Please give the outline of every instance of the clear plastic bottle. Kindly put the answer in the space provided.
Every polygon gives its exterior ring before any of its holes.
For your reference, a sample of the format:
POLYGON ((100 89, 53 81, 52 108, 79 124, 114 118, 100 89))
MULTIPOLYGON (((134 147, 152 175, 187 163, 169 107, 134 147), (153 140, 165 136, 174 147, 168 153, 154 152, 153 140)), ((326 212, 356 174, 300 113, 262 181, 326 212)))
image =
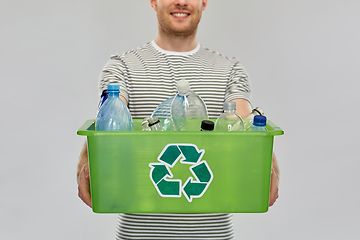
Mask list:
POLYGON ((164 131, 173 131, 174 129, 173 124, 171 118, 171 104, 174 98, 175 97, 172 97, 162 102, 153 112, 151 116, 153 119, 153 117, 157 117, 160 121, 162 126, 163 126, 164 131))
POLYGON ((171 107, 171 117, 175 131, 198 131, 202 120, 208 120, 207 108, 203 100, 194 92, 190 88, 189 82, 186 80, 181 80, 177 82, 177 86, 178 92, 175 96, 172 102, 171 107))
POLYGON ((156 117, 150 118, 148 120, 148 126, 150 127, 151 131, 164 131, 163 127, 162 127, 159 119, 155 116, 156 117))
POLYGON ((244 118, 244 124, 245 130, 250 130, 251 126, 253 122, 254 116, 259 115, 264 115, 264 111, 258 107, 256 107, 256 108, 252 110, 252 111, 248 116, 244 118))
POLYGON ((97 115, 95 123, 95 129, 98 131, 133 131, 133 121, 129 110, 122 100, 119 97, 120 88, 119 85, 108 85, 108 97, 101 107, 97 115))
POLYGON ((201 131, 210 131, 214 130, 214 122, 210 120, 203 120, 201 124, 201 131))
POLYGON ((142 131, 151 131, 151 128, 149 126, 149 122, 147 121, 151 118, 147 117, 143 119, 142 123, 142 127, 143 127, 142 131))
POLYGON ((265 116, 260 115, 256 115, 255 117, 254 115, 253 125, 252 123, 250 131, 267 131, 266 126, 266 122, 267 120, 265 116))
POLYGON ((244 129, 244 123, 242 118, 235 112, 236 108, 236 103, 234 102, 225 102, 223 106, 224 112, 217 119, 215 123, 215 131, 243 131, 244 129))

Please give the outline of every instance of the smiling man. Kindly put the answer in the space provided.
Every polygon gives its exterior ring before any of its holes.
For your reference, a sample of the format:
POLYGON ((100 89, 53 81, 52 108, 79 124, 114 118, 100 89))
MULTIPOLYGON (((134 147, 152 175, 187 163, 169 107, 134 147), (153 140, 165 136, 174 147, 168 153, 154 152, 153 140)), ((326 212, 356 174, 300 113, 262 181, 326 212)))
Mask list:
MULTIPOLYGON (((165 100, 175 95, 176 91, 176 81, 183 79, 188 80, 192 89, 199 94, 206 104, 208 110, 209 118, 216 118, 222 113, 224 101, 236 101, 237 113, 244 118, 251 112, 250 85, 247 73, 236 58, 228 58, 204 47, 197 42, 196 35, 199 22, 208 2, 207 0, 150 0, 151 7, 156 11, 158 22, 158 32, 154 40, 138 48, 129 51, 121 55, 114 55, 105 66, 100 76, 100 93, 107 88, 107 84, 120 84, 120 97, 128 106, 133 118, 141 118, 149 117, 156 107, 165 100)), ((212 214, 120 214, 117 239, 233 239, 232 214, 212 214)), ((79 196, 87 205, 91 206, 87 147, 85 143, 79 158, 77 173, 79 196)), ((278 196, 278 167, 274 157, 269 205, 273 205, 278 196)))
POLYGON ((155 41, 157 45, 165 50, 181 52, 193 50, 197 45, 196 36, 198 24, 199 24, 202 14, 206 7, 208 1, 177 1, 177 4, 172 1, 163 1, 151 0, 150 2, 153 9, 157 12, 158 24, 158 33, 155 41))

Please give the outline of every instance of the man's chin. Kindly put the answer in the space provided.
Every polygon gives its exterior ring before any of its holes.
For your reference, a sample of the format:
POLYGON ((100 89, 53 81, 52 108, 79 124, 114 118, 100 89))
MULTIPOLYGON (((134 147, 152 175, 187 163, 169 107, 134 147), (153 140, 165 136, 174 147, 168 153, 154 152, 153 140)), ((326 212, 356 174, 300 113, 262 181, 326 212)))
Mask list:
POLYGON ((172 35, 182 37, 190 36, 196 34, 196 28, 183 27, 181 28, 177 27, 179 28, 174 28, 169 31, 172 35))

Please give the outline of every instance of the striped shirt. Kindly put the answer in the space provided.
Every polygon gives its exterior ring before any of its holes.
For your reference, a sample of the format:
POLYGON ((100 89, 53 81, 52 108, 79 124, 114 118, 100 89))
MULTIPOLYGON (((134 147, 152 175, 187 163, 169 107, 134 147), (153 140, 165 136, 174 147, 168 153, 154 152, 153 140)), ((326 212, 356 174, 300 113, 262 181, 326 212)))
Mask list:
MULTIPOLYGON (((245 99, 250 102, 250 85, 247 73, 236 58, 228 58, 218 53, 199 45, 193 50, 189 52, 172 52, 163 50, 152 41, 143 46, 120 55, 113 55, 100 74, 100 93, 107 88, 107 84, 120 84, 120 93, 128 102, 128 107, 133 118, 140 118, 149 117, 160 103, 176 94, 176 81, 183 79, 188 80, 191 88, 195 92, 203 99, 207 107, 209 118, 217 118, 223 111, 223 102, 239 98, 245 99)), ((217 239, 222 240, 233 239, 232 215, 221 213, 183 214, 177 213, 157 214, 120 214, 116 238, 119 239, 210 239, 217 239)))
POLYGON ((195 49, 189 52, 174 52, 166 51, 160 48, 153 41, 145 45, 136 49, 128 51, 122 55, 114 55, 105 66, 100 76, 100 93, 107 88, 107 84, 120 84, 120 93, 128 102, 128 106, 133 118, 140 118, 149 117, 156 107, 165 100, 175 95, 176 91, 176 81, 183 79, 188 80, 191 88, 195 92, 203 99, 207 107, 210 118, 217 118, 223 111, 223 102, 239 98, 247 99, 250 103, 250 85, 247 73, 236 58, 228 58, 220 54, 198 45, 195 49))

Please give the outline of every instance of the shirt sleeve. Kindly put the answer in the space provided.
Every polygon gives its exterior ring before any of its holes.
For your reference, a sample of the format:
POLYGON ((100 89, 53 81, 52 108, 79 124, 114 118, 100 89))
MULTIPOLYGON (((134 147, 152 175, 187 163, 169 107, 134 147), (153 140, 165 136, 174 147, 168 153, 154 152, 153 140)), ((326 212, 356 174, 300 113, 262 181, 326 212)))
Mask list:
POLYGON ((120 86, 120 95, 123 96, 129 103, 128 81, 128 73, 126 65, 119 54, 111 57, 109 61, 106 64, 101 72, 99 79, 99 88, 100 94, 106 89, 109 84, 119 84, 120 86))
POLYGON ((251 105, 251 87, 248 74, 247 73, 243 66, 238 62, 240 61, 236 61, 230 73, 230 76, 227 85, 225 95, 225 101, 232 101, 230 100, 241 98, 247 100, 251 105))

